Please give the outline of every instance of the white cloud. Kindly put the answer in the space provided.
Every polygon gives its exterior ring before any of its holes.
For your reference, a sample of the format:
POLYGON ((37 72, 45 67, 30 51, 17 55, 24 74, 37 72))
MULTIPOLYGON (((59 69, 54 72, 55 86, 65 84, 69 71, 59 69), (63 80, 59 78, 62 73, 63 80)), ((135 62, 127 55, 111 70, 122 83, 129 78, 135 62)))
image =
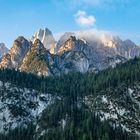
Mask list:
POLYGON ((58 41, 62 35, 64 35, 65 32, 58 32, 53 34, 55 38, 56 41, 58 41))
POLYGON ((101 40, 105 37, 108 38, 112 38, 112 37, 117 35, 113 32, 106 30, 101 30, 94 28, 92 29, 90 29, 78 31, 75 32, 76 37, 80 39, 80 38, 84 38, 82 39, 86 38, 88 40, 92 41, 97 40, 95 41, 99 40, 101 40))
POLYGON ((75 20, 77 24, 83 27, 87 27, 95 25, 96 21, 95 17, 92 15, 86 15, 88 14, 84 11, 79 10, 75 15, 75 20))

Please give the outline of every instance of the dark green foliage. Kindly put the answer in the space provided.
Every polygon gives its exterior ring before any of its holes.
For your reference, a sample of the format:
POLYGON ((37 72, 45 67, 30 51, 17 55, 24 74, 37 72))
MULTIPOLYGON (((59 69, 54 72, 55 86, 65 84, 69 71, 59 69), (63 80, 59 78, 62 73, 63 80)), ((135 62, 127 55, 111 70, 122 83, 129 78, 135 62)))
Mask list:
POLYGON ((110 125, 108 121, 101 122, 98 116, 91 112, 83 105, 79 108, 77 105, 73 105, 73 101, 71 105, 66 106, 63 99, 63 101, 59 101, 54 104, 50 106, 45 110, 43 112, 42 116, 39 121, 40 131, 39 133, 44 130, 46 131, 46 134, 41 137, 40 136, 40 140, 44 139, 49 140, 95 140, 128 140, 135 139, 135 138, 130 136, 124 131, 123 131, 121 127, 114 127, 110 125), (66 122, 65 126, 63 128, 62 121, 63 120, 67 121, 66 122), (70 106, 74 106, 72 107, 70 109, 70 106))
POLYGON ((131 60, 123 64, 119 64, 115 69, 110 68, 106 70, 102 71, 97 74, 89 73, 83 74, 79 73, 75 73, 63 74, 59 76, 39 77, 36 76, 32 74, 27 74, 23 72, 22 73, 18 71, 5 69, 6 70, 0 70, 0 80, 7 82, 7 81, 11 83, 15 84, 19 86, 28 88, 35 89, 42 92, 49 92, 53 94, 56 93, 63 95, 67 95, 71 93, 80 95, 81 96, 83 95, 94 94, 99 91, 103 90, 109 87, 116 87, 121 84, 119 83, 124 83, 128 85, 132 84, 134 82, 140 81, 140 58, 136 58, 133 60, 131 60), (77 92, 77 93, 74 92, 78 91, 77 92))
POLYGON ((23 128, 23 126, 20 127, 13 130, 10 130, 8 134, 0 134, 0 140, 34 140, 34 138, 35 126, 31 124, 29 124, 28 128, 23 128))
POLYGON ((19 128, 15 130, 11 131, 6 135, 0 135, 0 140, 36 140, 40 134, 43 130, 48 131, 43 136, 39 137, 39 140, 138 140, 127 133, 127 132, 123 131, 121 127, 112 127, 108 121, 101 122, 98 116, 94 112, 90 112, 87 106, 81 103, 79 107, 79 98, 83 98, 84 96, 93 94, 96 95, 98 91, 103 91, 108 88, 113 88, 117 87, 121 84, 130 85, 136 82, 140 82, 140 58, 136 58, 133 60, 131 60, 126 63, 119 65, 115 69, 110 68, 96 74, 92 73, 80 74, 82 73, 74 73, 64 74, 59 76, 39 77, 32 74, 28 74, 21 72, 13 70, 3 69, 5 70, 0 70, 0 81, 9 82, 15 85, 20 87, 24 87, 32 89, 35 89, 40 92, 54 94, 58 95, 62 100, 56 100, 54 104, 48 107, 43 111, 43 115, 39 121, 40 130, 36 134, 33 128, 29 126, 28 129, 19 128), (63 128, 61 124, 62 120, 66 120, 66 126, 63 128))

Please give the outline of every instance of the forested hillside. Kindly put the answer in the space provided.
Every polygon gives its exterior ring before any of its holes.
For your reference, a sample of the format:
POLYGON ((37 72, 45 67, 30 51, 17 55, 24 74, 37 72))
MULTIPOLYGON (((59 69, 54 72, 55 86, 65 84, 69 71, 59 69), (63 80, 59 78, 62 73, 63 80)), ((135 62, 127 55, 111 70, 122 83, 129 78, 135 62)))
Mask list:
MULTIPOLYGON (((139 122, 140 114, 139 115, 140 110, 139 106, 140 100, 139 89, 140 91, 140 58, 136 58, 123 64, 116 65, 116 68, 110 68, 106 70, 96 73, 88 73, 84 74, 78 73, 72 73, 55 76, 43 77, 39 77, 32 74, 28 74, 21 72, 13 70, 6 69, 0 70, 0 81, 3 83, 2 88, 5 83, 9 83, 18 89, 22 88, 26 88, 30 90, 36 90, 36 96, 40 96, 41 93, 47 94, 49 93, 52 97, 56 96, 55 97, 52 104, 46 106, 46 107, 38 117, 33 121, 25 125, 19 125, 16 129, 12 129, 1 132, 0 140, 56 140, 139 140, 138 136, 140 132, 140 126, 139 122), (115 105, 115 108, 111 107, 115 105)), ((7 97, 11 96, 15 96, 15 92, 9 92, 7 97)), ((4 96, 3 95, 1 90, 0 97, 4 96)), ((19 92, 20 95, 24 94, 19 92)), ((41 100, 45 100, 44 98, 41 100)))
POLYGON ((6 69, 1 69, 0 72, 0 80, 5 82, 9 82, 15 84, 19 86, 24 87, 35 89, 42 92, 50 92, 55 93, 53 92, 63 95, 69 95, 72 90, 81 96, 84 95, 94 94, 95 93, 101 91, 110 87, 114 88, 118 86, 123 83, 130 85, 134 83, 135 82, 140 82, 140 58, 135 58, 123 64, 119 64, 114 68, 109 68, 96 74, 94 73, 88 73, 84 74, 78 73, 73 73, 63 74, 58 76, 40 77, 37 76, 32 74, 28 74, 14 70, 6 69))

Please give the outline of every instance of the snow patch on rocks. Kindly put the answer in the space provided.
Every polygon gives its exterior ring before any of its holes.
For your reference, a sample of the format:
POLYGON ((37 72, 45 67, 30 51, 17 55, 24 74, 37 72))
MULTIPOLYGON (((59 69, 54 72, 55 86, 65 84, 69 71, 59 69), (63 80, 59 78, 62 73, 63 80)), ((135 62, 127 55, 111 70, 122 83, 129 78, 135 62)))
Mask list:
POLYGON ((21 125, 25 126, 29 124, 28 123, 32 121, 35 122, 37 117, 39 117, 44 109, 53 102, 54 98, 51 94, 46 93, 39 93, 38 91, 31 89, 24 88, 20 88, 15 86, 10 83, 3 83, 1 80, 0 82, 0 93, 1 91, 0 100, 0 132, 5 132, 11 129, 13 129, 21 125))

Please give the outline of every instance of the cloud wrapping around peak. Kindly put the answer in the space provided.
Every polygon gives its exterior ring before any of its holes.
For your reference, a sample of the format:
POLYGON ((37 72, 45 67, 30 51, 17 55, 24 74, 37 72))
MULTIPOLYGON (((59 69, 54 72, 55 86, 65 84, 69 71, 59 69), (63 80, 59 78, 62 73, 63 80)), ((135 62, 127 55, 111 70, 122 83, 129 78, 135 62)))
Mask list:
POLYGON ((75 20, 78 25, 82 27, 87 27, 94 26, 96 22, 96 20, 94 16, 92 15, 86 15, 88 14, 84 11, 80 10, 73 16, 75 16, 75 20))

